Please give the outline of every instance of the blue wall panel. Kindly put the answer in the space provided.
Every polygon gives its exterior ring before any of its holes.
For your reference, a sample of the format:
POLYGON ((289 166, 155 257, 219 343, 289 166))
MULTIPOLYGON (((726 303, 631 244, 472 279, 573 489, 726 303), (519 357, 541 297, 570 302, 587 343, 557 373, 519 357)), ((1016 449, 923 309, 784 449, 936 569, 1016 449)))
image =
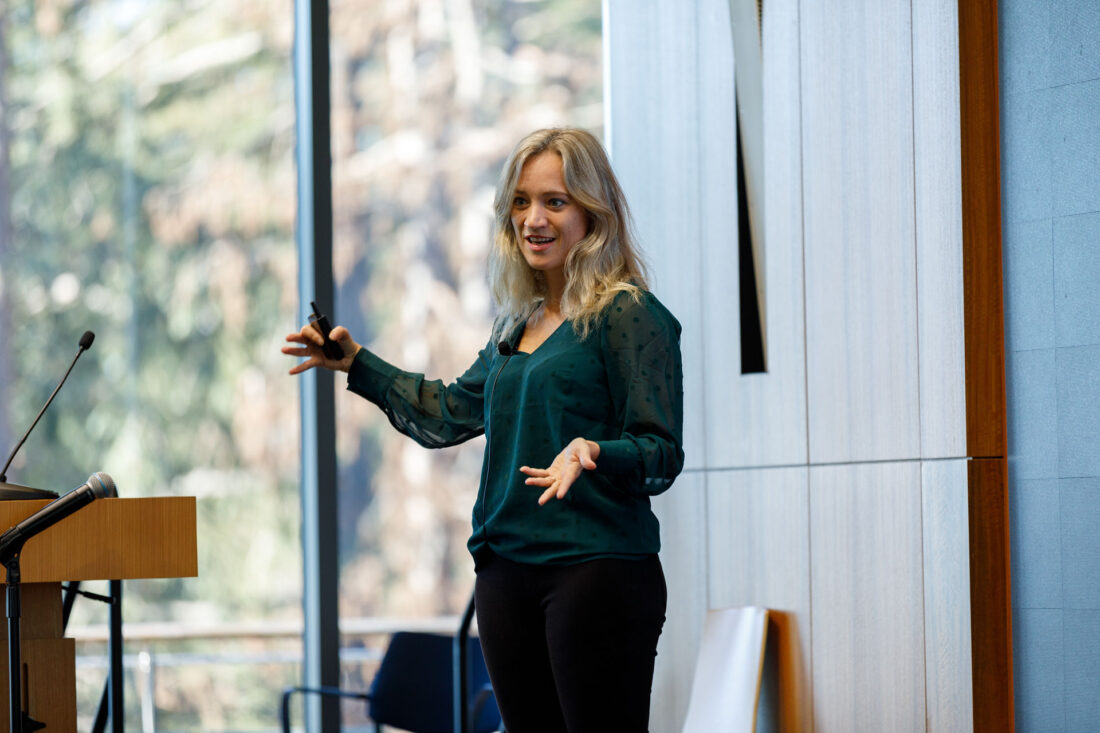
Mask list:
POLYGON ((1006 331, 1013 333, 1013 347, 1018 350, 1049 348, 1055 346, 1054 333, 1050 326, 1054 319, 1055 298, 1054 287, 1053 225, 1049 218, 1031 221, 1007 222, 1004 227, 1004 269, 1005 289, 1013 295, 1005 303, 1006 331))
POLYGON ((1065 727, 1066 731, 1096 731, 1100 722, 1100 610, 1065 610, 1064 615, 1064 631, 1065 727))
POLYGON ((1061 479, 1062 578, 1064 586, 1064 604, 1066 609, 1081 609, 1100 610, 1100 523, 1100 478, 1061 479))
POLYGON ((1030 221, 1049 218, 1052 213, 1052 165, 1050 100, 1053 93, 1048 89, 1002 94, 1001 103, 1002 196, 1002 215, 1005 221, 1030 221), (1006 164, 1010 165, 1011 175, 1005 169, 1006 164))
POLYGON ((1065 730, 1065 687, 1063 637, 1063 612, 1059 609, 1023 609, 1014 613, 1016 714, 1017 730, 1029 733, 1060 733, 1065 730))
POLYGON ((1043 5, 1050 1, 1049 13, 1050 25, 1047 35, 1049 39, 1049 68, 1048 85, 1055 86, 1100 79, 1100 55, 1098 51, 1097 30, 1100 26, 1100 4, 1093 0, 1041 0, 1043 5))
POLYGON ((1050 24, 1051 0, 1033 0, 1026 2, 1002 1, 999 10, 999 40, 1001 85, 1004 94, 1048 88, 1049 84, 1050 52, 1050 24))
MULTIPOLYGON (((1052 106, 1049 112, 1052 160, 1051 199, 1053 215, 1061 216, 1100 211, 1100 79, 1094 81, 1051 88, 1049 101, 1052 106)), ((1092 53, 1100 55, 1099 43, 1093 40, 1092 53)))
POLYGON ((1058 476, 1058 427, 1055 350, 1051 349, 1015 351, 1006 355, 1008 403, 1009 447, 1009 463, 1010 477, 1018 479, 1053 478, 1058 476))
POLYGON ((1017 522, 1013 528, 1011 549, 1013 566, 1012 589, 1014 606, 1026 608, 1059 608, 1063 605, 1062 590, 1062 546, 1060 540, 1063 514, 1060 507, 1060 488, 1058 479, 1017 480, 1014 496, 1017 522))
POLYGON ((1056 354, 1058 430, 1058 456, 1059 476, 1067 478, 1100 476, 1100 344, 1058 349, 1056 354))
POLYGON ((1052 235, 1053 243, 1053 279, 1057 346, 1076 346, 1100 343, 1100 213, 1091 213, 1057 219, 1054 223, 1052 235))
POLYGON ((1016 710, 1019 731, 1100 730, 1100 504, 1100 66, 1100 4, 1093 0, 1000 0, 1002 175, 1010 498, 1016 710))

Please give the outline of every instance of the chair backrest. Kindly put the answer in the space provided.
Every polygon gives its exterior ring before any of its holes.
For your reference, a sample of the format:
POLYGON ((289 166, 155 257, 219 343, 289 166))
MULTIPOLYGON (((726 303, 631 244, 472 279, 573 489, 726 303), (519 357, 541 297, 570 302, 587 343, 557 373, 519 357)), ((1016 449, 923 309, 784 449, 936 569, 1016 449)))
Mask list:
POLYGON ((688 711, 681 733, 753 733, 756 722, 756 713, 764 660, 768 615, 768 609, 756 607, 711 610, 706 617, 697 659, 688 711))
MULTIPOLYGON (((453 636, 420 632, 398 632, 392 637, 371 687, 370 717, 377 723, 420 733, 453 733, 453 636)), ((470 703, 489 681, 478 639, 469 638, 468 645, 470 703)), ((470 733, 489 733, 499 728, 500 718, 495 705, 485 705, 470 733)))

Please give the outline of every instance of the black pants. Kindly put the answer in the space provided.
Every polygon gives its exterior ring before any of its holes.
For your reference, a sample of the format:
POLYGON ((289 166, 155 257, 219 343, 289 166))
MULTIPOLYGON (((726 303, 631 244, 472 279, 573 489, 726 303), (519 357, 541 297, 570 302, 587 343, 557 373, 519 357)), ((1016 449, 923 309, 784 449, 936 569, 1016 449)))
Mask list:
POLYGON ((507 733, 586 733, 590 732, 643 733, 648 730, 649 705, 657 641, 665 618, 666 588, 660 563, 656 555, 640 560, 599 559, 568 566, 525 565, 492 556, 479 565, 475 589, 475 603, 482 648, 507 733))

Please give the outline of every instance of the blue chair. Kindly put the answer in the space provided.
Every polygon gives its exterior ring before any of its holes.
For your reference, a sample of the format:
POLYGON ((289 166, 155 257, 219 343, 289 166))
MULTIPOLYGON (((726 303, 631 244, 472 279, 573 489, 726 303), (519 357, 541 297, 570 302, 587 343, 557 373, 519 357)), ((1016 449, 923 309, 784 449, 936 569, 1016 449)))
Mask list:
POLYGON ((367 706, 368 715, 379 730, 386 725, 417 733, 490 733, 501 729, 501 721, 478 640, 467 635, 474 603, 472 597, 457 636, 417 632, 398 632, 392 637, 368 692, 355 692, 329 687, 291 687, 283 692, 280 714, 282 733, 290 733, 289 708, 294 694, 330 696, 362 700, 367 706), (461 711, 455 715, 461 699, 461 711))

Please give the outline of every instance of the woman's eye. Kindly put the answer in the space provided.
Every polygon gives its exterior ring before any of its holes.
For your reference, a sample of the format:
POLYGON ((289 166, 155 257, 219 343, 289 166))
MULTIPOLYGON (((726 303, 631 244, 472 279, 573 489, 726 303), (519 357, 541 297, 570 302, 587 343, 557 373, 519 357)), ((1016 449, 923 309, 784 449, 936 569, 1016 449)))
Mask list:
POLYGON ((567 203, 564 199, 558 198, 553 198, 548 201, 549 205, 558 208, 565 206, 567 203))
POLYGON ((513 201, 513 206, 518 208, 527 204, 526 200, 521 197, 516 197, 513 201))

